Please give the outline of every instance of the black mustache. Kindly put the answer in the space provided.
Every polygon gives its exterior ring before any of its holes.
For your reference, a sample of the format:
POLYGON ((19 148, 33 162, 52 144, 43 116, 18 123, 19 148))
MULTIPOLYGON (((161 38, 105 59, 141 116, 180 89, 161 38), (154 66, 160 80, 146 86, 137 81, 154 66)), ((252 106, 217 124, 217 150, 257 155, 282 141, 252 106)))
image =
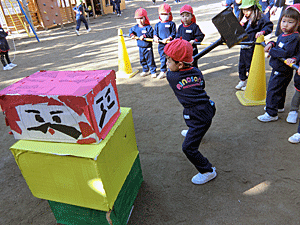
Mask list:
POLYGON ((45 124, 35 127, 27 128, 27 130, 32 131, 30 130, 40 131, 46 134, 47 131, 49 127, 60 132, 72 137, 76 139, 81 135, 81 132, 79 131, 75 128, 70 126, 58 124, 45 123, 45 124))

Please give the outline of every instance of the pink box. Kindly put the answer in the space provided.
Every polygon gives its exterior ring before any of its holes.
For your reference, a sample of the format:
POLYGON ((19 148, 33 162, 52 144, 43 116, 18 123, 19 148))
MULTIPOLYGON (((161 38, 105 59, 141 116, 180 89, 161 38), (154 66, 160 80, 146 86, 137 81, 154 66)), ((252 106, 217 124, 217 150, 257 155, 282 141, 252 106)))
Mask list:
POLYGON ((11 129, 16 139, 21 139, 56 142, 63 142, 83 144, 99 143, 108 133, 120 114, 120 107, 116 84, 116 78, 115 71, 111 70, 95 70, 93 71, 39 71, 7 87, 0 92, 0 105, 6 117, 6 123, 11 129))

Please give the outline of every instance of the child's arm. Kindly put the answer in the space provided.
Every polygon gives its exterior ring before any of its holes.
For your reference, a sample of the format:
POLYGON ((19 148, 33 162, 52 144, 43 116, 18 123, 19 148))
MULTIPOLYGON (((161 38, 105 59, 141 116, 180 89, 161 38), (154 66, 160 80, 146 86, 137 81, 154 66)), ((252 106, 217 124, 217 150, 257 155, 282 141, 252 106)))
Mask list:
POLYGON ((268 7, 265 9, 264 14, 267 14, 274 5, 274 0, 270 0, 268 7))
POLYGON ((273 29, 273 24, 268 18, 264 17, 258 22, 261 23, 262 23, 261 26, 262 27, 260 32, 257 33, 256 36, 267 35, 271 33, 273 29))
POLYGON ((148 31, 143 35, 144 37, 145 38, 153 38, 154 30, 151 25, 150 25, 146 27, 146 31, 148 31))
POLYGON ((194 37, 195 37, 193 41, 192 39, 190 42, 192 44, 195 42, 202 42, 202 39, 203 41, 205 35, 203 34, 199 26, 197 25, 195 30, 194 37))
POLYGON ((131 38, 132 39, 136 39, 137 33, 135 31, 135 26, 133 27, 131 27, 129 31, 129 35, 131 38))
POLYGON ((274 48, 270 49, 269 53, 272 57, 281 58, 294 58, 294 57, 299 51, 299 40, 298 38, 294 38, 293 40, 284 44, 284 48, 283 49, 280 45, 281 42, 279 42, 278 46, 274 48))
POLYGON ((171 40, 175 39, 176 35, 176 24, 175 23, 171 23, 171 29, 170 40, 171 40))
POLYGON ((155 26, 154 31, 154 37, 153 38, 154 42, 158 43, 159 42, 158 33, 159 33, 158 30, 158 22, 155 26))

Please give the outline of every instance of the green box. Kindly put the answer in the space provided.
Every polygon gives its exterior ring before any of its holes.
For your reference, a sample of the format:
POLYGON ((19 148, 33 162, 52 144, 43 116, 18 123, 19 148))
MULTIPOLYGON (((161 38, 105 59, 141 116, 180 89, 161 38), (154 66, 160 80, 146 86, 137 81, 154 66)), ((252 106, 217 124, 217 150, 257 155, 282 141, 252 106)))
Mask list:
POLYGON ((137 195, 143 179, 140 163, 139 155, 138 155, 132 167, 130 172, 125 181, 120 192, 119 193, 112 210, 108 212, 72 205, 52 201, 48 201, 52 211, 58 223, 66 225, 90 225, 94 224, 101 225, 123 225, 127 224, 128 219, 131 213, 135 199, 137 195))

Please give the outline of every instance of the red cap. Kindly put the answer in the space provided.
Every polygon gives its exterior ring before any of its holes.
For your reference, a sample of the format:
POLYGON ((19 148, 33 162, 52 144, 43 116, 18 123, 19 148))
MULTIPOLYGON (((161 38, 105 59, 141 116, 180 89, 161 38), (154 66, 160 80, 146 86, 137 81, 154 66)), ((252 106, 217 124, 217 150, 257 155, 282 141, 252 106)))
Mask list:
POLYGON ((193 14, 193 8, 189 5, 184 5, 180 10, 180 14, 184 13, 182 12, 187 12, 193 14))
POLYGON ((288 6, 287 9, 290 8, 294 9, 295 10, 300 14, 300 4, 295 4, 288 6))
POLYGON ((191 44, 187 41, 180 38, 181 39, 176 39, 170 42, 165 46, 164 51, 165 54, 170 57, 174 60, 177 61, 191 64, 193 61, 193 48, 191 44))
POLYGON ((145 9, 141 8, 140 8, 135 11, 135 15, 134 17, 135 19, 145 17, 145 25, 150 25, 149 18, 147 16, 147 11, 145 9))
POLYGON ((161 13, 170 13, 171 12, 171 8, 169 4, 163 3, 165 4, 160 5, 158 9, 158 12, 161 13))
POLYGON ((191 22, 194 23, 196 23, 196 19, 194 14, 193 13, 193 8, 189 5, 184 5, 180 10, 180 15, 185 12, 191 13, 192 14, 192 18, 191 22))
MULTIPOLYGON (((165 13, 167 14, 168 12, 169 16, 168 22, 169 22, 173 20, 172 12, 171 14, 171 8, 169 4, 163 3, 165 4, 160 5, 158 9, 159 14, 161 13, 165 13)), ((160 16, 159 19, 161 20, 160 16)))

